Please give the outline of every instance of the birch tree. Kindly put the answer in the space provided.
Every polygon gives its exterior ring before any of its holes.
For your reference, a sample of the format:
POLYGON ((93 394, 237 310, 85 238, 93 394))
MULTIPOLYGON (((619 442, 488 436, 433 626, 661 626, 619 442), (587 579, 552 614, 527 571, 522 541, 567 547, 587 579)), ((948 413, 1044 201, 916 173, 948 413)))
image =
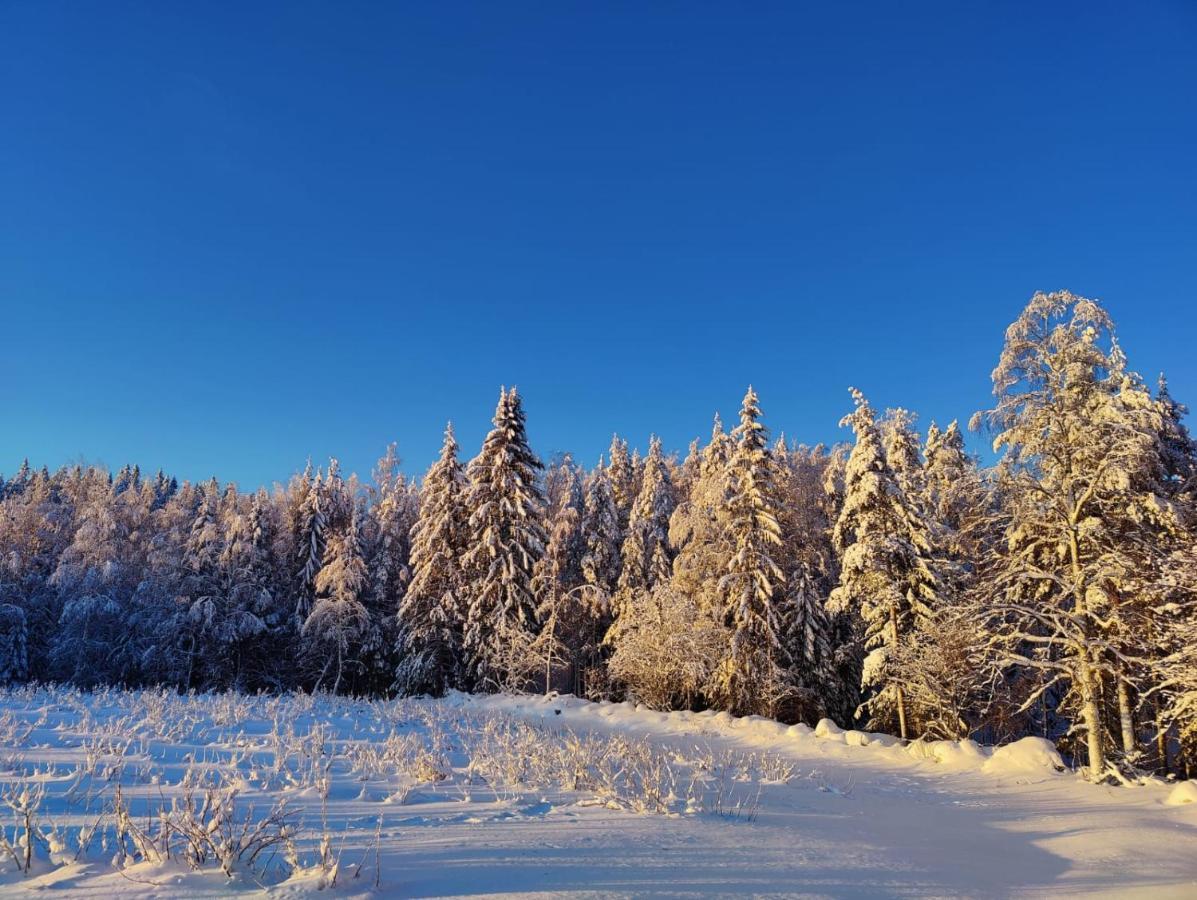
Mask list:
MULTIPOLYGON (((1005 452, 999 486, 1009 518, 1004 543, 978 582, 983 610, 1007 664, 1039 670, 1047 676, 1039 693, 1058 683, 1067 690, 1066 701, 1086 742, 1090 777, 1107 775, 1107 746, 1113 742, 1102 716, 1103 680, 1120 693, 1127 691, 1127 680, 1145 661, 1143 654, 1120 639, 1119 632, 1140 627, 1141 608, 1125 604, 1123 588, 1156 551, 1151 533, 1167 511, 1167 503, 1154 492, 1161 421, 1158 407, 1145 400, 1141 383, 1126 372, 1109 314, 1094 301, 1065 292, 1037 293, 1007 331, 1005 345, 993 376, 995 405, 983 418, 995 431, 994 450, 1005 452)), ((1123 742, 1131 741, 1126 694, 1122 694, 1123 742)))

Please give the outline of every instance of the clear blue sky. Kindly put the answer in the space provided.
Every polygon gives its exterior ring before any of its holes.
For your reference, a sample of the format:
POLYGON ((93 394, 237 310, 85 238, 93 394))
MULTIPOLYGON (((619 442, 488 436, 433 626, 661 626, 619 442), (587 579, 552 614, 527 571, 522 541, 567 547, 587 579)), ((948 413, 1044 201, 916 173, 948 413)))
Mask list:
POLYGON ((834 440, 854 383, 880 407, 903 404, 941 423, 984 406, 1003 331, 1035 289, 1066 288, 1107 301, 1134 366, 1148 375, 1167 369, 1177 397, 1197 405, 1197 5, 1192 2, 689 4, 4 2, 0 7, 0 470, 81 459, 261 484, 332 454, 363 474, 392 439, 414 473, 430 464, 450 417, 471 455, 484 435, 501 383, 521 387, 537 451, 571 450, 590 464, 617 430, 642 447, 653 430, 675 449, 708 430, 713 410, 732 417, 748 381, 757 386, 770 427, 806 440, 834 440))

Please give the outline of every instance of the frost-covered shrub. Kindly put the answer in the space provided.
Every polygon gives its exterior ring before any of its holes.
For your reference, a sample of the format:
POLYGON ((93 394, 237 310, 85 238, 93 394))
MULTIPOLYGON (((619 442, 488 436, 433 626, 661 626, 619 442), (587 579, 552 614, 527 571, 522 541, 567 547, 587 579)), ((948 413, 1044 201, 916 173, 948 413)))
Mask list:
POLYGON ((688 708, 707 684, 727 645, 728 635, 726 629, 698 611, 690 598, 664 583, 650 591, 635 592, 626 606, 619 639, 609 665, 612 676, 624 685, 630 697, 654 709, 688 708))

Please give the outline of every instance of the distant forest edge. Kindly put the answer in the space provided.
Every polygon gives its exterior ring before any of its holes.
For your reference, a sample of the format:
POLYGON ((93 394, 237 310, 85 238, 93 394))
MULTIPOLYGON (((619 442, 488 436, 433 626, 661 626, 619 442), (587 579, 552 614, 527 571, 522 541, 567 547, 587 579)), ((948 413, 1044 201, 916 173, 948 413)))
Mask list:
POLYGON ((588 472, 566 454, 544 466, 528 445, 521 397, 503 389, 490 431, 476 457, 464 463, 450 426, 437 461, 418 484, 400 472, 393 446, 366 483, 342 475, 335 460, 272 491, 243 494, 234 485, 178 483, 166 475, 78 466, 20 471, 0 482, 0 684, 55 680, 80 685, 168 685, 183 690, 320 690, 369 695, 555 689, 593 698, 632 699, 658 709, 709 708, 809 722, 822 717, 907 737, 1050 738, 1094 779, 1125 780, 1145 770, 1190 775, 1197 767, 1197 451, 1162 377, 1154 392, 1129 366, 1108 313, 1095 301, 1060 292, 1036 295, 1009 328, 993 375, 994 404, 970 423, 991 435, 1000 460, 988 469, 967 453, 958 423, 917 432, 915 415, 903 408, 877 413, 858 390, 844 420, 855 440, 831 448, 770 440, 756 393, 749 387, 731 431, 716 418, 709 440, 672 455, 653 437, 643 457, 616 435, 604 460, 588 472))

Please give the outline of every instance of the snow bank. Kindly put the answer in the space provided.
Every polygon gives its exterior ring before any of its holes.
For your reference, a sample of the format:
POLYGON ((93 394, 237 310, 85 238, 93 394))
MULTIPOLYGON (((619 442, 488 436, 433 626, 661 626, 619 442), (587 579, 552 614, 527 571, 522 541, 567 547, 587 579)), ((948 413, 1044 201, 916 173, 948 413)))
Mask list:
POLYGON ((1037 737, 1026 737, 1012 743, 995 748, 989 758, 981 768, 987 774, 998 776, 1055 774, 1065 771, 1065 766, 1054 745, 1046 739, 1037 737))
POLYGON ((950 768, 964 770, 982 768, 989 763, 988 751, 969 738, 959 741, 939 740, 931 741, 915 740, 906 747, 907 754, 917 759, 927 759, 950 768))
POLYGON ((591 702, 568 695, 535 696, 523 695, 476 695, 451 694, 448 702, 536 719, 550 719, 572 728, 619 726, 630 727, 651 735, 701 733, 721 736, 775 752, 797 743, 815 740, 854 749, 846 752, 897 753, 953 771, 978 771, 995 777, 1056 775, 1066 769, 1052 742, 1031 736, 996 748, 984 747, 971 740, 917 740, 907 743, 892 735, 841 728, 828 718, 821 719, 813 729, 803 723, 789 726, 758 716, 736 717, 724 712, 659 712, 634 703, 591 702))
POLYGON ((1166 805, 1175 806, 1183 805, 1193 803, 1197 803, 1197 783, 1190 780, 1179 783, 1172 790, 1165 801, 1166 805))

